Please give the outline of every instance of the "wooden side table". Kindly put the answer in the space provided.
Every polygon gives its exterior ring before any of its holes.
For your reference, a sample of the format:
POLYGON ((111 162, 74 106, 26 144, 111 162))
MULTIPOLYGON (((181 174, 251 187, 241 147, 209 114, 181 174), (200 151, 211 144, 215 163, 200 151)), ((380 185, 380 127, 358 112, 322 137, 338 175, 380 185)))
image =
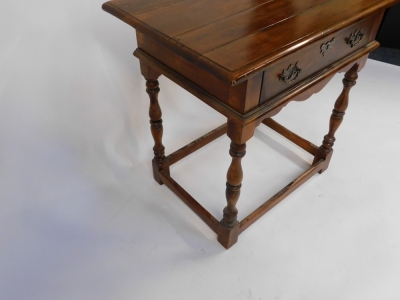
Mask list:
POLYGON ((226 249, 236 243, 239 235, 264 214, 316 173, 325 171, 332 156, 335 134, 343 119, 348 103, 350 89, 356 84, 357 74, 364 65, 369 53, 380 45, 374 40, 385 10, 399 0, 187 0, 111 0, 103 5, 103 9, 136 29, 138 48, 133 54, 140 60, 141 71, 146 80, 147 92, 150 97, 150 116, 151 130, 155 143, 154 147, 153 172, 156 181, 167 186, 193 210, 218 236, 218 240, 226 249), (273 129, 312 155, 315 159, 309 169, 282 189, 242 221, 238 221, 236 204, 239 198, 243 175, 241 161, 246 152, 246 142, 253 136, 255 128, 262 123, 273 129), (227 173, 226 194, 227 205, 224 209, 222 221, 218 221, 177 183, 171 178, 169 166, 224 134, 225 132, 231 140, 229 154, 233 159, 227 173), (161 73, 228 118, 227 123, 166 157, 162 141, 163 127, 158 99, 159 87, 157 79, 161 73), (344 88, 335 103, 328 129, 320 148, 280 125, 271 118, 292 100, 301 101, 322 89, 337 72, 346 72, 343 81, 344 88))

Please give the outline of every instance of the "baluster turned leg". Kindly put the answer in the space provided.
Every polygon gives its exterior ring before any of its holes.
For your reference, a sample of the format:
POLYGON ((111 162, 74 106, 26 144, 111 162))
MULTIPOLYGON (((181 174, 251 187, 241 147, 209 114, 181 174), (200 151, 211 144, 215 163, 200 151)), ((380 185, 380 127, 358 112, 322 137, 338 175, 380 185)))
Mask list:
POLYGON ((241 183, 243 178, 243 172, 241 164, 241 159, 245 156, 246 143, 238 145, 232 142, 230 145, 229 155, 233 158, 227 173, 226 193, 227 205, 223 211, 223 218, 220 223, 218 235, 218 241, 227 249, 237 242, 239 231, 239 225, 237 218, 238 211, 236 207, 240 194, 241 183))
POLYGON ((162 169, 168 176, 169 174, 169 168, 165 166, 166 157, 165 156, 165 148, 162 142, 163 131, 162 118, 162 114, 161 109, 159 105, 158 98, 158 94, 160 90, 158 80, 159 74, 153 70, 148 67, 142 66, 142 72, 146 80, 146 91, 150 98, 149 117, 150 115, 151 132, 155 143, 153 149, 154 153, 154 157, 152 161, 153 171, 154 178, 160 185, 163 184, 159 174, 162 169), (148 72, 144 72, 145 69, 148 72))
POLYGON ((335 140, 336 140, 334 135, 341 124, 346 110, 348 106, 350 89, 355 85, 358 77, 357 70, 358 72, 359 65, 355 64, 350 70, 346 72, 343 81, 343 90, 336 102, 330 119, 329 130, 328 134, 324 136, 323 144, 319 148, 317 154, 314 159, 314 164, 321 159, 325 159, 326 162, 324 167, 319 173, 323 172, 328 168, 329 162, 333 153, 333 148, 335 140))

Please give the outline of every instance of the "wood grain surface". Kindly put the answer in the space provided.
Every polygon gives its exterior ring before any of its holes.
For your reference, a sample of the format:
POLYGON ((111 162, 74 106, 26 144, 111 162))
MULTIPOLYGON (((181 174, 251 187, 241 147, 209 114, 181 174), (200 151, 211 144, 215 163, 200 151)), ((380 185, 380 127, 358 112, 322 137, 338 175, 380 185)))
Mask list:
POLYGON ((309 0, 296 1, 292 0, 186 0, 154 0, 150 1, 138 0, 111 0, 103 5, 103 9, 109 12, 170 49, 223 80, 233 84, 257 72, 272 62, 320 38, 399 2, 399 0, 309 0))

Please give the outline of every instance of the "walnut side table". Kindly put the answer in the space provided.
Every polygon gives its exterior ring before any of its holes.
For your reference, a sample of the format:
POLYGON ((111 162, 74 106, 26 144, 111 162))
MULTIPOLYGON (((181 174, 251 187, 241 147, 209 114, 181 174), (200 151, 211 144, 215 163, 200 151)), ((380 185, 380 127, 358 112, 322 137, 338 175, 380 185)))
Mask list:
POLYGON ((147 92, 150 97, 150 113, 151 132, 155 142, 154 149, 153 169, 154 179, 160 184, 165 184, 203 220, 218 236, 218 241, 227 249, 237 242, 239 235, 263 215, 316 173, 321 173, 327 169, 332 155, 336 132, 343 119, 348 103, 350 88, 356 84, 357 74, 364 65, 370 52, 380 46, 375 40, 385 9, 400 0, 194 0, 111 0, 103 5, 103 9, 136 29, 138 48, 133 54, 140 60, 141 72, 146 80, 147 92), (282 189, 242 221, 238 221, 236 204, 239 198, 243 175, 241 161, 245 155, 246 143, 253 135, 256 127, 262 123, 271 128, 311 154, 315 158, 309 169, 282 189), (180 186, 170 175, 169 166, 224 134, 225 132, 231 140, 229 155, 233 158, 227 173, 226 194, 227 205, 224 210, 221 222, 214 217, 180 186), (157 80, 160 75, 164 75, 228 118, 228 122, 168 156, 165 155, 162 139, 163 130, 160 107, 158 101, 159 86, 157 80), (342 92, 336 101, 330 120, 328 132, 319 148, 270 119, 292 100, 302 101, 321 90, 337 72, 345 72, 342 92))

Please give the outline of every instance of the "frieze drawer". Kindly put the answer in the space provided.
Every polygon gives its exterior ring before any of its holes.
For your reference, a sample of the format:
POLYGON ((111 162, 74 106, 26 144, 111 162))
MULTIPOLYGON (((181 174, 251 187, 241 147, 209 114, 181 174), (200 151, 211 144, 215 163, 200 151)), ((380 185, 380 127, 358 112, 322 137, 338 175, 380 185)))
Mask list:
POLYGON ((317 41, 304 47, 304 49, 288 55, 271 64, 269 68, 264 71, 263 82, 260 98, 260 105, 283 92, 294 87, 304 79, 317 72, 327 67, 336 61, 354 52, 375 38, 374 25, 380 16, 374 15, 342 30, 325 36, 317 41))

